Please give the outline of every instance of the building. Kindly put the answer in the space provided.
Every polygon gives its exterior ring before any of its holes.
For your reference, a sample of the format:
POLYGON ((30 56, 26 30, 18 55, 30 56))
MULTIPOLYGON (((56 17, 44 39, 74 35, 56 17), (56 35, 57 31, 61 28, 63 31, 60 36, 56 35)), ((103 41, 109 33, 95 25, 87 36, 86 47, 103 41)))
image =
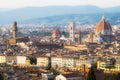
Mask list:
POLYGON ((61 37, 61 33, 58 29, 54 29, 56 30, 53 30, 52 34, 52 38, 60 38, 61 37))
POLYGON ((49 61, 48 57, 37 57, 37 66, 46 67, 48 66, 49 62, 49 61))
POLYGON ((78 43, 81 44, 82 42, 82 38, 81 40, 82 36, 82 34, 79 30, 78 37, 78 43))
POLYGON ((6 63, 9 64, 16 64, 17 63, 17 59, 16 56, 12 55, 8 56, 6 56, 6 63))
POLYGON ((110 61, 98 61, 97 64, 97 69, 101 69, 105 71, 115 71, 120 72, 120 64, 118 63, 115 64, 114 67, 111 65, 110 61))
POLYGON ((8 64, 12 64, 10 65, 14 64, 19 65, 21 66, 26 65, 27 56, 26 58, 26 56, 16 55, 9 55, 11 56, 6 56, 6 63, 8 64))
POLYGON ((17 65, 26 65, 26 58, 27 60, 26 56, 16 56, 17 60, 17 65))
POLYGON ((78 68, 83 66, 84 65, 88 68, 89 68, 93 65, 88 61, 90 60, 84 59, 76 59, 75 62, 76 67, 78 67, 78 68))
POLYGON ((71 74, 60 74, 55 77, 55 80, 84 80, 83 76, 79 74, 73 74, 75 73, 71 74))
POLYGON ((106 20, 104 16, 103 16, 100 22, 96 25, 96 29, 95 32, 96 38, 98 42, 111 42, 115 39, 113 37, 111 24, 107 21, 106 20))
POLYGON ((81 44, 82 42, 82 33, 80 31, 76 32, 75 29, 75 23, 74 22, 70 22, 69 25, 69 38, 71 42, 75 42, 81 44))
POLYGON ((16 44, 22 48, 29 50, 29 46, 24 43, 25 42, 21 42, 16 44))
POLYGON ((76 43, 81 44, 82 42, 82 33, 80 31, 74 34, 75 35, 74 40, 76 43))
POLYGON ((95 32, 91 32, 88 36, 89 37, 85 38, 85 42, 95 43, 99 43, 103 42, 110 43, 115 40, 115 37, 114 37, 111 25, 105 18, 104 15, 101 20, 99 20, 101 21, 97 23, 96 27, 95 32))
POLYGON ((13 24, 12 28, 13 38, 14 39, 16 39, 17 35, 17 31, 18 31, 17 27, 17 23, 16 20, 13 24))
POLYGON ((75 61, 74 57, 63 57, 63 61, 62 64, 63 62, 63 67, 70 67, 68 68, 72 67, 71 68, 75 67, 75 61))
POLYGON ((69 46, 64 46, 64 48, 69 50, 72 51, 77 51, 84 50, 88 50, 88 47, 84 44, 79 44, 81 45, 69 46))
POLYGON ((74 22, 70 22, 69 25, 69 36, 72 42, 73 41, 74 43, 75 39, 75 23, 74 22))
POLYGON ((29 66, 30 64, 30 59, 28 57, 26 60, 26 65, 29 66))
POLYGON ((4 55, 0 55, 0 64, 6 63, 6 57, 4 55))
POLYGON ((15 21, 12 26, 12 39, 9 40, 10 45, 16 45, 17 41, 16 39, 17 37, 17 30, 18 32, 17 26, 17 22, 15 21))
POLYGON ((89 36, 89 42, 92 43, 93 43, 93 33, 90 33, 89 36))
POLYGON ((41 74, 42 80, 54 80, 55 77, 53 73, 47 72, 42 72, 41 74))
POLYGON ((59 67, 63 67, 62 58, 63 57, 52 57, 51 60, 51 66, 55 68, 59 67))

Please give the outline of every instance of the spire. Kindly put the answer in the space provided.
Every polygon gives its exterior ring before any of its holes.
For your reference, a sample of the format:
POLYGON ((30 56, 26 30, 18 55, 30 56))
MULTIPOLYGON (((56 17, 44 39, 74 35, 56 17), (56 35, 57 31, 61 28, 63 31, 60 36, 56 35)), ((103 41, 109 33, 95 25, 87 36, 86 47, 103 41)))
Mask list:
POLYGON ((103 14, 102 19, 103 20, 105 20, 105 16, 103 14))

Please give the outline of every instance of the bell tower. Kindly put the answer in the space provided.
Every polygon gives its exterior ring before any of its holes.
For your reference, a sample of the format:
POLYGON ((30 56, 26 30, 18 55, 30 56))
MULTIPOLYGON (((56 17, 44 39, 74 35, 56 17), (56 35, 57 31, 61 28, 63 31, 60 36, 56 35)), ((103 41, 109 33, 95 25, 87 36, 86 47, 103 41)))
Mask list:
POLYGON ((17 35, 17 30, 18 32, 17 27, 17 23, 16 20, 13 24, 12 28, 13 38, 14 39, 16 39, 17 35))
POLYGON ((69 36, 72 41, 75 41, 75 23, 74 22, 70 22, 69 25, 69 36))

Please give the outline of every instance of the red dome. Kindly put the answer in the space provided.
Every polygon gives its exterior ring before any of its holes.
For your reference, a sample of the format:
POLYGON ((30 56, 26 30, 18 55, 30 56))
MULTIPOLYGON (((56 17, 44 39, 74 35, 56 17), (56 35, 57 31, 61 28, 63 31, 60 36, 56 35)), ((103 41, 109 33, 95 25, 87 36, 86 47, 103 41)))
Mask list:
POLYGON ((54 29, 56 30, 53 30, 52 34, 56 35, 60 35, 61 33, 58 29, 54 29))
POLYGON ((110 23, 106 21, 104 17, 103 17, 101 21, 96 25, 96 32, 108 31, 112 31, 112 29, 110 23))

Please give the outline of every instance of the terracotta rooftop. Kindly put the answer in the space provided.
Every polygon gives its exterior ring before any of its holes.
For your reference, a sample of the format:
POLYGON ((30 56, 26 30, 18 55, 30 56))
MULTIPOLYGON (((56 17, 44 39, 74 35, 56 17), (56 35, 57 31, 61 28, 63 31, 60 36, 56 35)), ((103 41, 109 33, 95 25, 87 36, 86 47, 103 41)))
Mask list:
POLYGON ((112 29, 110 23, 106 21, 104 17, 103 17, 101 21, 96 25, 96 32, 97 32, 106 31, 104 30, 112 31, 112 29))
POLYGON ((52 34, 59 35, 62 33, 57 29, 56 29, 54 30, 53 30, 52 34))

